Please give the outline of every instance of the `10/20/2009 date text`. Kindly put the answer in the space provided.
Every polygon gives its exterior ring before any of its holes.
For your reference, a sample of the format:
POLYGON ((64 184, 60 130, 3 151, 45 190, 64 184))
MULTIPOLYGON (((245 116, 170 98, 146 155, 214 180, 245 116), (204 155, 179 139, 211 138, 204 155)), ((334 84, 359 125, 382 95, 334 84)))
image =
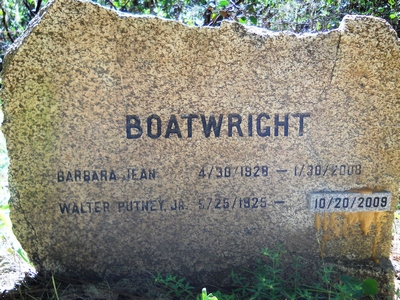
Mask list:
POLYGON ((327 192, 325 193, 311 193, 308 195, 309 209, 315 212, 346 212, 369 211, 385 211, 390 210, 391 204, 391 194, 388 192, 379 192, 366 194, 347 192, 327 192))

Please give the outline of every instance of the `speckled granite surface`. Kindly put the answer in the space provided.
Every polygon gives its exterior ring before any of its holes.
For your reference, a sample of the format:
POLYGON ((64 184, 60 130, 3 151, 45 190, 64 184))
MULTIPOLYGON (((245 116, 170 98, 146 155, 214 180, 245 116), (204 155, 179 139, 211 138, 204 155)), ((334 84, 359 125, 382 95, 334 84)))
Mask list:
POLYGON ((38 268, 70 274, 92 274, 100 276, 117 276, 136 271, 167 272, 188 275, 202 274, 202 280, 214 280, 212 274, 246 264, 263 246, 273 248, 280 243, 291 253, 316 261, 321 258, 363 260, 372 257, 377 261, 389 257, 391 228, 396 201, 392 201, 390 211, 375 213, 372 201, 370 212, 359 212, 340 201, 343 212, 318 216, 308 208, 307 195, 312 192, 342 192, 352 189, 366 188, 389 191, 397 200, 400 170, 399 42, 393 30, 382 20, 370 17, 345 17, 339 30, 311 35, 297 35, 290 33, 276 33, 225 22, 220 28, 193 28, 162 19, 122 15, 90 3, 68 0, 56 0, 46 8, 6 56, 3 73, 4 130, 11 161, 10 176, 12 219, 15 233, 38 268))

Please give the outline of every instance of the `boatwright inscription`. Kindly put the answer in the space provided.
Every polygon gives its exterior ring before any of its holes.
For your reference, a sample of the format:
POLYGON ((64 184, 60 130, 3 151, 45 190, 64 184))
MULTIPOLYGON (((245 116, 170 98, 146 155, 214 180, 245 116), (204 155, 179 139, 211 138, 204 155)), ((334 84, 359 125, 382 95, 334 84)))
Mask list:
POLYGON ((152 139, 157 139, 161 137, 168 138, 175 136, 178 138, 189 138, 193 137, 193 131, 201 122, 203 135, 207 138, 211 137, 211 131, 216 139, 221 136, 221 128, 226 128, 228 137, 237 136, 253 136, 266 137, 282 135, 286 137, 289 136, 289 128, 294 127, 294 130, 298 136, 304 136, 305 119, 310 117, 310 113, 278 114, 273 114, 261 113, 256 115, 250 114, 246 116, 236 113, 232 113, 225 116, 221 114, 217 117, 213 115, 207 116, 203 114, 182 114, 179 121, 177 115, 170 115, 169 119, 163 121, 159 115, 153 114, 145 118, 135 115, 126 115, 126 139, 137 139, 146 136, 152 139), (186 124, 187 130, 185 135, 181 129, 186 124), (196 119, 199 124, 194 125, 196 119))

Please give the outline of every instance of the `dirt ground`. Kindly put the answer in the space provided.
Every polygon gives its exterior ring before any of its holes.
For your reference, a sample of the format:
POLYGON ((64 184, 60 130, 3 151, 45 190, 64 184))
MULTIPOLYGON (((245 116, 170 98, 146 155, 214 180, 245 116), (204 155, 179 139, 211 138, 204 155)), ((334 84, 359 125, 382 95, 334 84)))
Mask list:
POLYGON ((35 269, 28 264, 17 254, 11 249, 11 242, 8 238, 4 237, 1 242, 0 249, 0 294, 5 290, 12 289, 15 285, 15 283, 21 280, 25 277, 25 273, 35 273, 35 269))

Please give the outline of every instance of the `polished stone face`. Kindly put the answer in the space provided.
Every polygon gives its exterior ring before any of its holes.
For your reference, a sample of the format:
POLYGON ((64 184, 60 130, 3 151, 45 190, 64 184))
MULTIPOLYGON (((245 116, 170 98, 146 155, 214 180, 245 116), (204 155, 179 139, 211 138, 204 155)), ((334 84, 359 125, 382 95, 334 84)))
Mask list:
POLYGON ((393 212, 398 194, 400 169, 400 96, 399 43, 393 30, 382 20, 370 17, 350 16, 344 19, 339 30, 324 33, 303 35, 273 32, 226 22, 219 28, 196 28, 161 19, 123 15, 90 3, 68 0, 59 0, 49 5, 7 54, 3 73, 4 129, 10 157, 11 215, 15 233, 38 268, 70 274, 93 274, 103 277, 143 271, 176 273, 201 278, 203 283, 218 279, 218 273, 240 266, 246 266, 263 247, 275 248, 280 243, 292 254, 300 255, 310 262, 319 260, 321 256, 335 260, 386 259, 389 254, 393 212))

